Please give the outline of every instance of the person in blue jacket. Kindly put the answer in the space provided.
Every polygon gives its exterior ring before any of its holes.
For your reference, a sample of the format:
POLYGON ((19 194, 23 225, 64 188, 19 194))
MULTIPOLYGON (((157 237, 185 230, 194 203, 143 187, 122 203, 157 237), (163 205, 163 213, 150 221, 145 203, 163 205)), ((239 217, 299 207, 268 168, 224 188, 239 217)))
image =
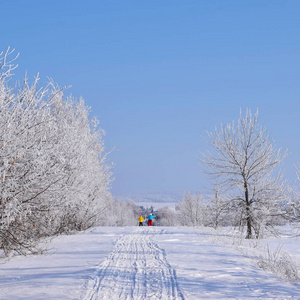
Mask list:
POLYGON ((152 226, 152 220, 157 216, 152 215, 152 213, 149 213, 151 214, 147 217, 148 221, 148 226, 152 226))

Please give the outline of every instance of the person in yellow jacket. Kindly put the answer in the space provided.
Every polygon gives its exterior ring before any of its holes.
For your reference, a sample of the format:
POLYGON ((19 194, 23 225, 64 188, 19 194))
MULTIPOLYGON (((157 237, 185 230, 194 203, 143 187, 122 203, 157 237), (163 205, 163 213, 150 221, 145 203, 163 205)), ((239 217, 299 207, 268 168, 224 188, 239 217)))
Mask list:
POLYGON ((139 222, 139 226, 143 226, 144 217, 143 219, 142 215, 141 214, 138 220, 139 222))

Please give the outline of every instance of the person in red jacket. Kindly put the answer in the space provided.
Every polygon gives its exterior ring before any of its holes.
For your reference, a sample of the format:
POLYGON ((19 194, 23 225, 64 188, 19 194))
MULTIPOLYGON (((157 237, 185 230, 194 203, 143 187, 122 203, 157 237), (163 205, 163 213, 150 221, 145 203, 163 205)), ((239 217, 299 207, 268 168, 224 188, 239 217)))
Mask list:
POLYGON ((152 215, 152 213, 149 213, 151 214, 147 217, 148 221, 148 226, 152 226, 152 220, 157 216, 152 215))

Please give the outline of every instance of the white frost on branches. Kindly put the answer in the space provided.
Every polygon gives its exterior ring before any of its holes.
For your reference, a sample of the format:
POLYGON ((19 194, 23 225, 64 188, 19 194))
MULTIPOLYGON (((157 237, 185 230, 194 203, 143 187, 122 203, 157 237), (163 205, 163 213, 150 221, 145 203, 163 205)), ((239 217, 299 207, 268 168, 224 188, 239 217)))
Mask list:
POLYGON ((221 125, 220 129, 212 132, 208 132, 208 138, 212 151, 202 155, 200 161, 207 167, 206 171, 212 178, 216 186, 228 195, 228 199, 231 203, 232 210, 236 210, 236 215, 239 220, 239 225, 243 226, 246 225, 247 231, 246 238, 257 237, 261 234, 263 229, 272 229, 272 225, 271 218, 282 216, 282 204, 287 201, 286 186, 279 172, 276 172, 276 168, 286 156, 286 152, 282 154, 280 150, 275 150, 268 135, 263 127, 259 126, 258 119, 258 111, 253 117, 250 110, 247 110, 244 118, 241 114, 236 126, 233 122, 225 126, 221 125))
POLYGON ((5 52, 0 52, 0 81, 2 81, 12 76, 12 71, 18 67, 18 65, 14 65, 13 62, 18 58, 19 54, 17 54, 12 57, 10 56, 14 53, 15 49, 10 49, 10 47, 9 46, 5 52))
POLYGON ((11 76, 12 65, 7 58, 11 51, 7 50, 0 60, 0 127, 0 247, 6 252, 13 250, 21 252, 25 249, 30 249, 36 240, 40 237, 68 231, 85 229, 99 223, 104 216, 106 209, 112 203, 112 197, 109 191, 111 172, 104 152, 103 137, 104 133, 96 119, 90 120, 90 111, 86 106, 83 99, 77 101, 71 97, 65 98, 62 90, 51 81, 45 88, 38 88, 38 76, 30 86, 26 77, 21 87, 13 89, 9 87, 5 79, 11 76))

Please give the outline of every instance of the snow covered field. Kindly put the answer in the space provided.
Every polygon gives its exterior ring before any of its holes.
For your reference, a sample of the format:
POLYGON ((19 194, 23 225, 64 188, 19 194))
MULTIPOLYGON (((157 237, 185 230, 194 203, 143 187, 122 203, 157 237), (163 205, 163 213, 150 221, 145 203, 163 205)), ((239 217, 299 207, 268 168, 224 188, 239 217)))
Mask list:
POLYGON ((300 256, 300 241, 296 233, 286 229, 280 239, 270 238, 258 244, 232 237, 226 229, 216 231, 209 228, 155 227, 100 227, 90 231, 75 235, 57 237, 47 244, 48 251, 44 254, 21 257, 17 256, 7 260, 2 259, 0 267, 0 299, 156 299, 300 299, 300 284, 291 282, 258 268, 257 263, 259 256, 263 255, 266 243, 275 251, 278 245, 282 245, 282 250, 289 253, 299 266, 300 256))

